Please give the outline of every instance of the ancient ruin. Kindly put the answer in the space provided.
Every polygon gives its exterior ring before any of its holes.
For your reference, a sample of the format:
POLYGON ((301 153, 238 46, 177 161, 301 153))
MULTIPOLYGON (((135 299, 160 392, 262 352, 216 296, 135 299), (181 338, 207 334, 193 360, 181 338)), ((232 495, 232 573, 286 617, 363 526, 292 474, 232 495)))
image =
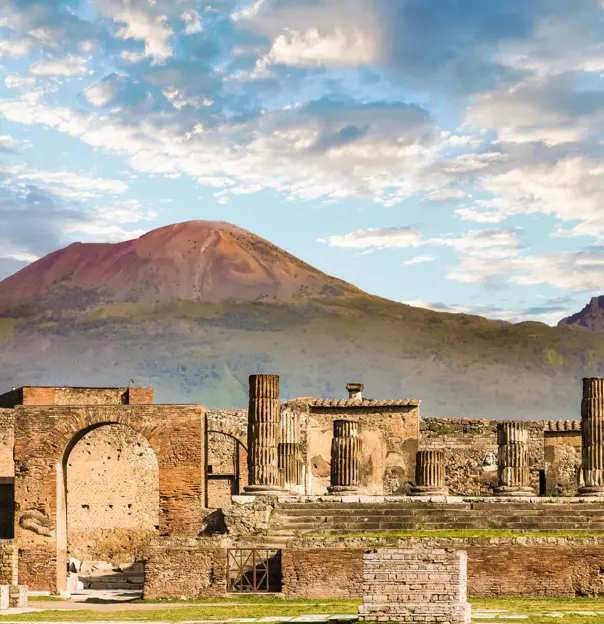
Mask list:
MULTIPOLYGON (((460 563, 466 552, 468 592, 476 596, 558 596, 591 595, 601 591, 601 571, 604 567, 604 538, 581 535, 604 533, 604 501, 600 499, 604 445, 601 429, 603 379, 585 379, 581 421, 496 421, 421 417, 416 399, 385 400, 365 398, 362 383, 349 384, 347 399, 299 398, 280 402, 278 375, 251 375, 249 410, 210 409, 197 405, 156 405, 152 389, 130 387, 112 388, 21 387, 0 396, 0 508, 0 582, 15 597, 24 589, 65 593, 84 585, 92 589, 106 586, 143 591, 145 598, 214 597, 240 592, 271 593, 300 598, 382 596, 363 585, 367 551, 430 553, 443 551, 460 563), (506 537, 463 537, 466 530, 506 531, 506 537), (438 537, 440 531, 459 532, 460 538, 438 537)), ((443 593, 457 617, 465 617, 463 602, 455 602, 452 591, 443 593)), ((452 583, 461 587, 462 565, 452 583)))

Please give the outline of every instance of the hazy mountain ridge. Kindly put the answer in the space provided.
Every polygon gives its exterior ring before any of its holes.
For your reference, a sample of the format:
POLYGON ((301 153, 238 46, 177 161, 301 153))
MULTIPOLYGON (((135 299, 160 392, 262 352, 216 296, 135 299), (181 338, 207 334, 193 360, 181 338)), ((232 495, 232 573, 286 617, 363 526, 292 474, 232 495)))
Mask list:
POLYGON ((580 311, 570 316, 560 320, 558 323, 558 327, 567 326, 581 328, 597 332, 604 332, 604 295, 597 297, 592 297, 589 303, 580 311))
POLYGON ((228 224, 193 222, 198 238, 187 236, 185 223, 148 233, 143 244, 118 247, 118 259, 108 260, 108 248, 92 250, 104 259, 87 278, 82 264, 71 272, 51 268, 61 261, 61 251, 44 258, 0 283, 0 368, 0 390, 23 384, 122 385, 131 380, 156 387, 159 402, 197 402, 216 407, 245 406, 248 374, 273 371, 281 375, 283 398, 302 396, 345 397, 345 382, 363 380, 367 396, 375 398, 419 398, 424 415, 514 418, 578 418, 581 376, 604 373, 604 335, 535 323, 510 324, 468 315, 436 312, 380 299, 316 270, 264 240, 228 224), (156 258, 172 257, 167 270, 154 283, 148 271, 149 284, 138 293, 128 290, 128 276, 139 271, 131 255, 136 252, 142 266, 150 267, 141 251, 151 242, 156 258), (201 290, 193 290, 195 263, 190 259, 208 239, 213 240, 204 249, 212 256, 203 266, 210 279, 201 290), (166 292, 167 275, 184 278, 166 292), (251 282, 247 277, 246 265, 253 267, 251 282), (155 300, 148 293, 161 292, 155 300))

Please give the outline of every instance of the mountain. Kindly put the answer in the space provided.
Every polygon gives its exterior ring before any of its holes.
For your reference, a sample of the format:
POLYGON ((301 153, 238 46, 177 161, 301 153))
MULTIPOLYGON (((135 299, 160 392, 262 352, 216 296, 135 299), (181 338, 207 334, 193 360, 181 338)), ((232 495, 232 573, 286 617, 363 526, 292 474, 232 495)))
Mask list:
POLYGON ((592 297, 590 301, 581 311, 574 314, 559 321, 558 326, 561 327, 566 326, 583 328, 597 332, 604 332, 604 295, 597 297, 592 297))
POLYGON ((578 418, 582 376, 604 375, 604 334, 531 322, 512 324, 470 315, 437 312, 378 298, 317 270, 263 239, 227 223, 195 221, 161 228, 132 241, 115 244, 75 244, 46 256, 0 283, 0 391, 22 385, 126 385, 131 378, 137 384, 154 386, 159 402, 198 402, 211 407, 245 407, 248 375, 259 372, 280 373, 282 397, 311 396, 346 397, 345 382, 364 381, 368 398, 420 398, 423 415, 460 417, 535 418, 578 418))
POLYGON ((90 244, 76 243, 50 254, 28 266, 0 283, 0 312, 19 308, 34 302, 38 308, 43 300, 48 305, 71 306, 121 302, 144 303, 164 303, 177 299, 185 301, 258 300, 282 300, 302 296, 329 295, 336 296, 360 292, 357 288, 324 274, 265 240, 233 225, 224 222, 192 221, 156 229, 134 240, 119 243, 90 244))

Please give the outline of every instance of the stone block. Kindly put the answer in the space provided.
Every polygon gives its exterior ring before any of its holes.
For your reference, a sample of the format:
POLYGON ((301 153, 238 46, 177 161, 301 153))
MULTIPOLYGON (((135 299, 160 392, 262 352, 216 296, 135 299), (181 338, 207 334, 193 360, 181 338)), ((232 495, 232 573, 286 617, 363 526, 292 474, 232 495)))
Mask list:
POLYGON ((10 604, 10 596, 9 585, 0 585, 0 610, 5 610, 9 608, 10 604))
POLYGON ((9 606, 12 608, 26 608, 28 605, 28 598, 27 587, 24 585, 9 585, 9 606))

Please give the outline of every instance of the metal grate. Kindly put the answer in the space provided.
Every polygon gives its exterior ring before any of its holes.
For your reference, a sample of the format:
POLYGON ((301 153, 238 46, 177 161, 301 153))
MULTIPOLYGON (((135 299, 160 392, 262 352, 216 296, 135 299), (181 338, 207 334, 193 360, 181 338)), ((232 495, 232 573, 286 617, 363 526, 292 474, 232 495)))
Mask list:
POLYGON ((250 593, 277 592, 281 590, 281 551, 277 549, 265 549, 244 548, 240 549, 227 549, 227 591, 239 593, 244 592, 250 593))

